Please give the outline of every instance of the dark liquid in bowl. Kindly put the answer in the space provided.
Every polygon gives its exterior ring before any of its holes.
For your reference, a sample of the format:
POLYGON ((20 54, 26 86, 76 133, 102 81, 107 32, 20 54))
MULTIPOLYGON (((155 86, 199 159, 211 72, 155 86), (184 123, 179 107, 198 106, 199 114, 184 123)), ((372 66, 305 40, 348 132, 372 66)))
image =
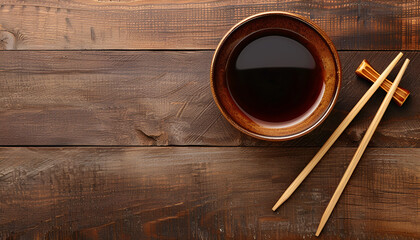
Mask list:
POLYGON ((233 51, 230 57, 227 69, 227 83, 230 93, 237 104, 242 110, 251 116, 259 120, 276 123, 292 121, 304 115, 317 103, 323 91, 323 73, 316 55, 302 44, 309 46, 309 44, 306 40, 295 34, 288 32, 271 33, 259 32, 244 39, 233 51))

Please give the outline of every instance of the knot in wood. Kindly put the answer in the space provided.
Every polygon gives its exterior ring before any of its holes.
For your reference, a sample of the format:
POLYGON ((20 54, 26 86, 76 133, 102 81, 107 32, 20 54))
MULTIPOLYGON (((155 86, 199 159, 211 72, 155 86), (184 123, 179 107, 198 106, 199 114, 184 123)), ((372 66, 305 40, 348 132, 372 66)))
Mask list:
POLYGON ((12 33, 8 31, 4 30, 0 30, 0 50, 11 50, 16 49, 16 36, 12 33))

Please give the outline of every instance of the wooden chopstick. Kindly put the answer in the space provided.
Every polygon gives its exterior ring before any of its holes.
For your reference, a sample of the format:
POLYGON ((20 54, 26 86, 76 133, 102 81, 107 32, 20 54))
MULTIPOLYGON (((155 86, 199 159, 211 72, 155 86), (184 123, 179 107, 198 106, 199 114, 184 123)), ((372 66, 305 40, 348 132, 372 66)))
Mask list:
POLYGON ((318 163, 325 154, 350 123, 363 107, 366 103, 379 87, 389 74, 401 58, 403 54, 400 52, 378 78, 375 83, 371 86, 342 122, 314 157, 302 171, 286 190, 277 202, 272 209, 274 211, 282 204, 287 200, 303 181, 318 163))
POLYGON ((365 150, 379 123, 385 112, 391 100, 406 69, 410 59, 406 59, 402 67, 392 85, 390 91, 386 95, 380 107, 371 123, 358 148, 354 156, 344 174, 325 211, 321 219, 320 223, 316 232, 316 236, 320 236, 319 235, 327 221, 335 206, 343 191, 353 172, 365 150))

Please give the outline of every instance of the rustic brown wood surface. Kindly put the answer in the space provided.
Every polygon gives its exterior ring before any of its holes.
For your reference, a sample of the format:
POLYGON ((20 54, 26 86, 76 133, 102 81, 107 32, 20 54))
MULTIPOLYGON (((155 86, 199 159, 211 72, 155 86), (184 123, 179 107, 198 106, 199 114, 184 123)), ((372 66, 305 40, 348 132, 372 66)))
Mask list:
MULTIPOLYGON (((338 102, 331 115, 323 125, 311 134, 293 141, 274 143, 257 140, 246 136, 235 129, 224 119, 213 101, 209 85, 209 69, 213 51, 186 52, 150 51, 5 51, 0 52, 1 80, 0 117, 0 145, 199 145, 245 146, 260 145, 306 146, 321 146, 372 83, 367 80, 361 79, 354 72, 363 59, 367 59, 381 72, 399 52, 371 52, 341 51, 340 56, 343 68, 343 82, 338 102)), ((413 93, 402 107, 398 107, 395 103, 391 104, 369 146, 390 147, 420 147, 420 99, 416 96, 420 90, 418 78, 420 74, 420 52, 406 52, 405 56, 412 60, 400 85, 413 93)), ((379 89, 339 140, 336 146, 357 146, 386 93, 379 89)), ((401 62, 391 75, 392 80, 398 71, 401 62)))
MULTIPOLYGON (((134 148, 60 148, 0 148, 0 238, 25 239, 41 238, 54 239, 110 239, 189 239, 315 239, 314 233, 323 212, 356 148, 335 148, 331 151, 290 199, 274 214, 270 207, 318 149, 259 147, 248 148, 236 147, 156 147, 134 148)), ((322 234, 323 239, 417 239, 420 235, 418 201, 419 197, 420 161, 412 156, 420 156, 420 148, 368 148, 322 234)))
MULTIPOLYGON (((319 239, 420 239, 420 97, 420 47, 420 1, 379 0, 267 1, 238 0, 216 1, 195 0, 167 1, 136 0, 108 1, 75 0, 59 1, 37 0, 0 0, 0 49, 21 51, 0 51, 0 175, 0 239, 315 239, 314 234, 326 206, 385 94, 381 89, 376 93, 320 163, 286 203, 276 212, 270 211, 273 204, 303 168, 372 83, 356 76, 354 72, 364 58, 380 73, 402 48, 411 62, 400 85, 411 91, 411 95, 401 108, 392 102, 319 239), (212 99, 209 84, 209 68, 214 49, 225 32, 240 20, 255 13, 275 10, 289 11, 308 17, 321 26, 331 38, 339 51, 343 69, 342 89, 336 106, 325 122, 308 136, 287 142, 275 143, 256 140, 239 133, 224 120, 212 99)), ((388 77, 393 80, 401 64, 388 77)))
POLYGON ((342 50, 367 49, 372 50, 397 49, 416 50, 420 49, 420 7, 419 0, 402 1, 398 0, 370 0, 366 1, 352 0, 308 1, 304 0, 269 1, 238 0, 218 1, 202 0, 160 1, 144 0, 98 0, 69 0, 65 1, 31 0, 20 1, 12 0, 0 0, 0 37, 3 43, 0 48, 11 49, 171 49, 214 49, 218 42, 228 29, 244 18, 260 12, 279 10, 297 13, 311 19, 322 27, 332 39, 338 48, 342 50))

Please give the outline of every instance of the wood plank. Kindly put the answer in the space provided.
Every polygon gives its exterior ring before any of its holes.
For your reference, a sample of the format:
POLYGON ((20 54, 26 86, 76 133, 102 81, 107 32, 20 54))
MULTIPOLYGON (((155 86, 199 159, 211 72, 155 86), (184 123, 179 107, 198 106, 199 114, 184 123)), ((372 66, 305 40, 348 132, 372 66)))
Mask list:
MULTIPOLYGON (((122 239, 295 239, 315 239, 314 234, 320 218, 356 148, 334 148, 295 193, 277 212, 273 213, 271 208, 279 196, 315 153, 316 149, 259 147, 250 148, 232 147, 152 147, 130 148, 17 148, 0 148, 0 238, 25 239, 41 238, 122 239)), ((382 148, 368 148, 336 207, 321 236, 326 239, 420 239, 420 214, 418 202, 420 195, 420 164, 418 160, 420 149, 382 148)))
MULTIPOLYGON (((382 71, 398 52, 340 52, 343 68, 343 84, 337 105, 324 124, 312 133, 297 140, 279 143, 273 143, 253 139, 242 134, 231 126, 221 115, 213 101, 209 85, 209 67, 213 52, 155 51, 2 51, 0 55, 1 72, 0 77, 0 145, 212 145, 249 146, 260 145, 293 146, 321 146, 368 88, 371 83, 356 76, 354 72, 360 62, 366 57, 376 69, 382 71)), ((400 85, 413 93, 401 108, 391 103, 369 146, 388 147, 420 147, 420 99, 417 95, 420 90, 418 78, 420 74, 420 52, 408 52, 404 55, 412 60, 400 85)), ((337 142, 335 146, 357 146, 385 95, 385 92, 377 92, 337 142)), ((392 80, 399 67, 391 75, 392 80)))
POLYGON ((319 1, 293 0, 281 1, 271 0, 262 2, 250 0, 234 0, 220 1, 196 0, 169 1, 165 0, 154 1, 148 0, 134 1, 130 0, 116 1, 71 0, 65 1, 33 0, 18 1, 13 0, 0 0, 0 31, 0 37, 6 42, 0 48, 11 49, 51 49, 55 50, 68 49, 214 49, 221 38, 234 24, 247 17, 260 12, 277 10, 293 12, 311 19, 325 30, 339 49, 344 50, 364 49, 369 50, 397 49, 420 50, 420 18, 420 5, 418 0, 410 1, 390 0, 386 1, 376 0, 363 1, 353 0, 329 0, 319 1))

